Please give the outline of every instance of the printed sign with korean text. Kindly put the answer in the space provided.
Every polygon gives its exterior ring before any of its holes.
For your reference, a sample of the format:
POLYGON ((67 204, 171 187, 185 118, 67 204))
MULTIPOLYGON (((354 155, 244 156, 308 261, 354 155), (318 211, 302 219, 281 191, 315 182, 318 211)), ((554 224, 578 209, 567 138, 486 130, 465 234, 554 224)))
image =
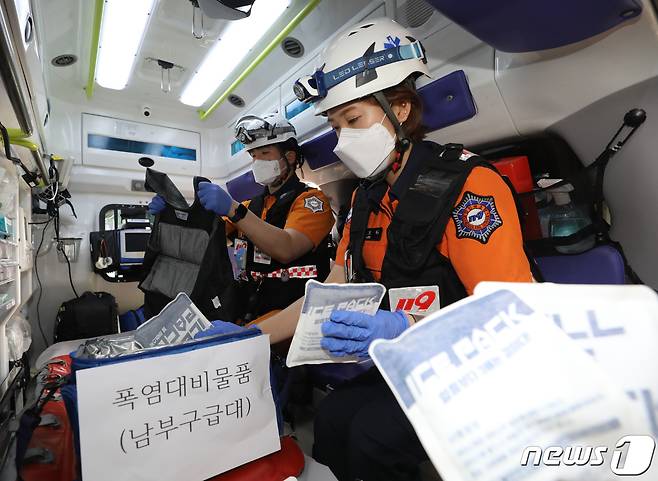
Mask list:
POLYGON ((78 402, 83 480, 114 481, 118 479, 153 481, 201 481, 276 451, 280 449, 275 410, 269 380, 269 342, 265 335, 224 344, 208 346, 185 352, 135 360, 77 371, 78 402))

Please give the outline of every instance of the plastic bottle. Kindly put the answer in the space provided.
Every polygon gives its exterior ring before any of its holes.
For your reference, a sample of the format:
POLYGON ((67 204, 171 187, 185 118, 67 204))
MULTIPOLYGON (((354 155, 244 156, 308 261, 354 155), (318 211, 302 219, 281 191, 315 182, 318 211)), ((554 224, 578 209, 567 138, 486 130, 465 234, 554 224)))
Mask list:
MULTIPOLYGON (((591 219, 586 211, 572 202, 569 192, 573 191, 573 187, 569 184, 550 190, 554 203, 549 212, 549 229, 551 238, 557 238, 569 236, 577 232, 591 224, 591 219)), ((595 246, 595 239, 593 234, 584 239, 569 245, 555 247, 558 252, 565 254, 576 254, 581 253, 590 249, 595 246)))
POLYGON ((547 191, 541 191, 535 194, 535 202, 537 207, 541 234, 541 238, 548 238, 550 235, 550 216, 554 205, 552 195, 547 191))

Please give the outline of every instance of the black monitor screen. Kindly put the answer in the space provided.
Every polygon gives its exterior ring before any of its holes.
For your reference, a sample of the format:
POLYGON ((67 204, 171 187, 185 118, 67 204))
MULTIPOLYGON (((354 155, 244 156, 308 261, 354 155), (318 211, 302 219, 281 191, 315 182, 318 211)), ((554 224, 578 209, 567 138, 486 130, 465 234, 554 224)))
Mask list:
POLYGON ((125 233, 125 243, 124 250, 127 252, 142 252, 146 251, 146 248, 150 234, 148 233, 125 233))

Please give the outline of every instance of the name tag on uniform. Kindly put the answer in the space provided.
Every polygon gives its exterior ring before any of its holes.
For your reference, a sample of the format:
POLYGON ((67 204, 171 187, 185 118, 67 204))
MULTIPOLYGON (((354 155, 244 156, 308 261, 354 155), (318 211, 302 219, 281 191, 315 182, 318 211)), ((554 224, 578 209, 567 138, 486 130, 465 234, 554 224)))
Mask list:
POLYGON ((389 289, 389 302, 391 311, 401 310, 408 314, 420 317, 424 317, 437 311, 440 309, 440 302, 438 286, 421 286, 419 287, 395 288, 389 289))
POLYGON ((370 228, 366 229, 365 236, 365 240, 370 241, 377 241, 381 240, 383 231, 383 228, 379 227, 380 228, 370 228))
POLYGON ((234 255, 236 263, 237 269, 240 273, 246 270, 247 253, 248 245, 247 241, 243 239, 237 238, 234 241, 234 255))
POLYGON ((271 257, 259 249, 257 248, 259 247, 254 246, 254 262, 256 263, 269 265, 272 261, 271 257))

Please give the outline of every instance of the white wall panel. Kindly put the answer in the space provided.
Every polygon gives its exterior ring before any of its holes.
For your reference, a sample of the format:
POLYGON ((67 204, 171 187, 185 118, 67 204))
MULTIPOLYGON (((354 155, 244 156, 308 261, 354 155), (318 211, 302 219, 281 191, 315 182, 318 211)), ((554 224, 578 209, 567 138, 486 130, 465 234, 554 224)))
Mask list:
POLYGON ((508 108, 520 132, 526 134, 538 132, 595 102, 615 92, 652 77, 658 75, 658 62, 655 57, 658 46, 658 25, 651 2, 645 1, 645 10, 637 20, 627 23, 611 31, 571 46, 539 52, 516 54, 496 52, 496 78, 508 108))
POLYGON ((138 163, 138 159, 145 156, 151 158, 155 163, 153 167, 158 170, 174 174, 187 175, 195 175, 201 173, 201 137, 199 132, 175 128, 166 127, 144 122, 127 121, 119 118, 82 113, 82 134, 81 138, 82 146, 83 164, 115 169, 143 171, 143 167, 138 163), (159 152, 165 155, 108 150, 111 146, 99 148, 104 142, 97 145, 90 142, 91 136, 101 136, 111 139, 119 139, 148 144, 160 144, 177 148, 183 148, 191 150, 189 157, 194 160, 166 158, 166 152, 159 152))
MULTIPOLYGON (((114 203, 138 203, 145 204, 149 201, 143 197, 127 195, 114 195, 83 193, 73 191, 73 200, 78 218, 74 218, 66 205, 61 210, 61 224, 60 233, 61 237, 82 237, 79 260, 71 265, 74 284, 79 294, 85 291, 104 291, 113 294, 116 298, 121 312, 138 307, 143 303, 143 293, 137 289, 137 283, 110 283, 103 280, 100 276, 93 273, 91 269, 89 242, 89 232, 98 230, 98 213, 103 206, 114 203)), ((46 232, 42 253, 48 253, 38 258, 38 271, 43 287, 40 305, 41 320, 44 332, 51 342, 57 311, 61 303, 74 297, 69 282, 66 264, 59 262, 54 244, 49 247, 54 236, 52 224, 46 232)), ((40 353, 44 346, 37 323, 36 306, 39 294, 36 290, 29 305, 29 318, 33 328, 34 353, 40 353)), ((43 226, 38 225, 33 227, 33 241, 36 247, 40 241, 43 226)), ((36 286, 36 276, 32 276, 36 286)))
POLYGON ((658 77, 630 88, 623 90, 572 115, 550 128, 567 140, 582 160, 587 164, 591 163, 607 144, 621 124, 624 114, 632 108, 638 107, 647 110, 647 120, 620 153, 612 159, 606 171, 604 186, 604 195, 612 213, 612 225, 611 236, 621 243, 631 265, 641 278, 654 289, 658 288, 658 257, 656 247, 658 243, 658 225, 655 221, 654 208, 658 201, 658 135, 658 77))
POLYGON ((494 59, 494 50, 455 24, 450 24, 429 37, 424 43, 428 56, 428 64, 433 79, 423 78, 419 80, 419 87, 458 70, 464 70, 478 112, 473 118, 430 133, 427 139, 442 143, 462 143, 466 145, 473 145, 518 135, 495 82, 494 59))

